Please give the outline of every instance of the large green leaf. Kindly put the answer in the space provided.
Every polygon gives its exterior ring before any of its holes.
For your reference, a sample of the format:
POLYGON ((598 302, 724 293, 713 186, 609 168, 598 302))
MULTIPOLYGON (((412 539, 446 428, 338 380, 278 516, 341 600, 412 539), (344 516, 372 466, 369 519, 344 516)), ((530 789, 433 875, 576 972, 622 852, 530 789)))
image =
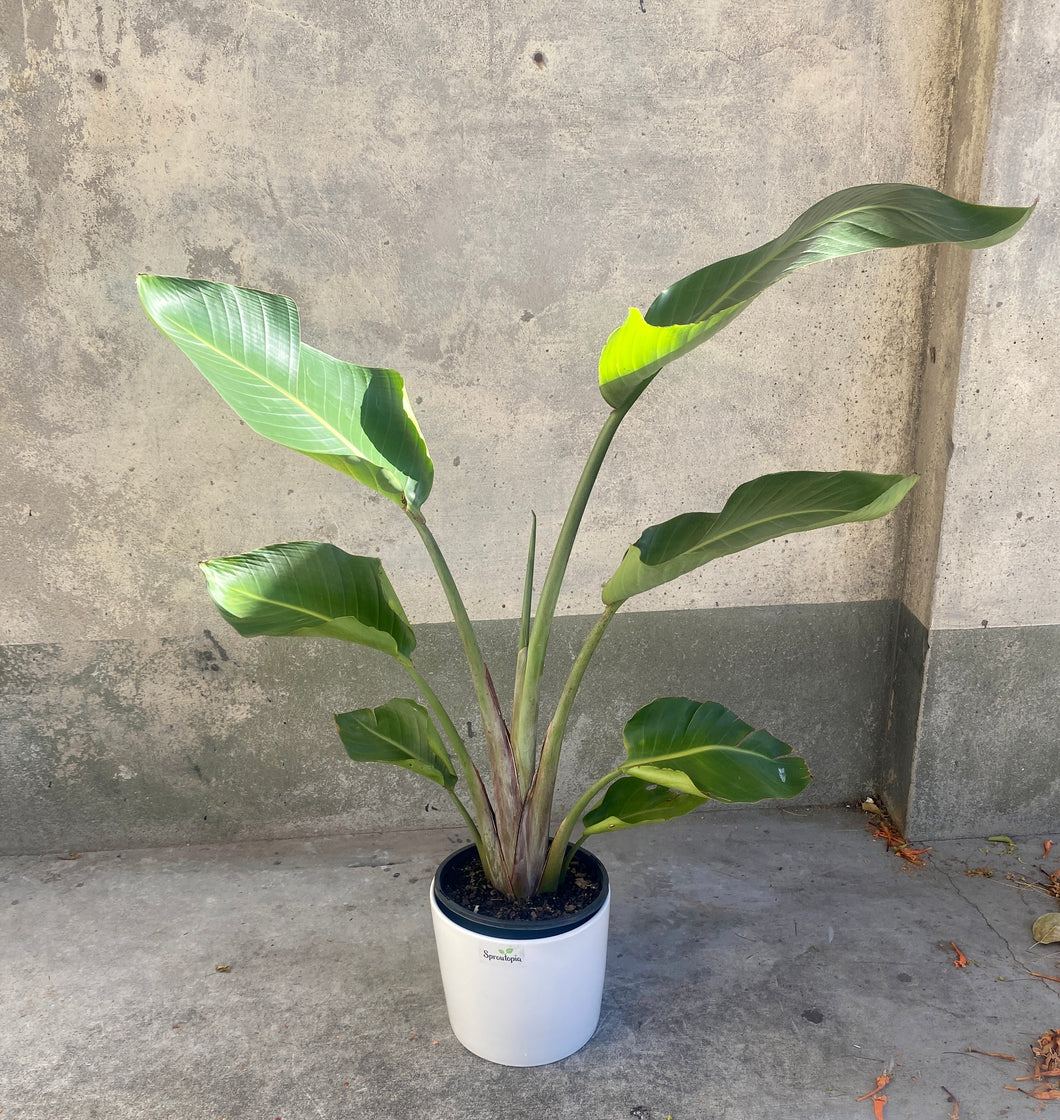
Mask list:
POLYGON ((224 618, 242 635, 333 637, 374 648, 388 654, 408 657, 415 647, 415 637, 379 559, 351 555, 331 544, 315 542, 293 542, 265 547, 246 554, 209 560, 201 564, 210 594, 224 618))
POLYGON ((685 814, 705 802, 706 798, 676 791, 666 787, 647 783, 635 777, 622 777, 613 782, 608 788, 602 800, 584 816, 582 821, 585 833, 589 835, 628 828, 641 824, 666 821, 685 814))
POLYGON ((803 213, 781 236, 749 252, 713 263, 666 288, 654 301, 645 316, 632 308, 625 323, 611 334, 600 357, 599 374, 601 393, 615 409, 629 402, 643 384, 655 376, 661 368, 720 330, 763 290, 795 270, 815 262, 880 248, 955 241, 970 250, 996 244, 1015 234, 1034 208, 981 206, 963 202, 928 188, 904 184, 872 184, 843 190, 825 198, 803 213))
POLYGON ((394 501, 418 509, 429 494, 433 479, 433 466, 398 372, 342 362, 300 342, 298 311, 288 297, 201 280, 142 275, 137 279, 141 301, 152 320, 189 358, 244 421, 257 433, 338 469, 394 501))
POLYGON ((613 577, 604 585, 603 600, 610 605, 672 580, 718 557, 741 551, 779 536, 835 525, 879 518, 891 511, 917 482, 917 476, 885 475, 848 471, 844 472, 785 472, 763 476, 739 486, 729 497, 721 513, 686 513, 646 530, 627 551, 613 577))
POLYGON ((661 698, 640 709, 627 723, 623 736, 628 760, 620 767, 627 775, 686 794, 732 802, 752 802, 768 798, 789 798, 801 792, 811 780, 805 760, 791 753, 791 748, 764 731, 756 731, 719 703, 700 703, 682 698, 661 698))
POLYGON ((409 699, 394 699, 375 709, 363 709, 334 716, 338 731, 349 757, 356 761, 388 762, 402 766, 451 790, 456 785, 457 777, 440 737, 425 708, 409 699))

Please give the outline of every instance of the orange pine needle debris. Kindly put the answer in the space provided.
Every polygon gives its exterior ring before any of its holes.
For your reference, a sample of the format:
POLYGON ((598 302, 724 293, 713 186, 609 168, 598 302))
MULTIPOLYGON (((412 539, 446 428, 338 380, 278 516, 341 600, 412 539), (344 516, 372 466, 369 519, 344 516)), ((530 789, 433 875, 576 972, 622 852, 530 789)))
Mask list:
POLYGON ((884 1088, 891 1082, 891 1076, 885 1073, 877 1077, 875 1088, 856 1099, 859 1102, 875 1097, 884 1088))
POLYGON ((1054 1089, 1042 1086, 1032 1092, 1017 1086, 1004 1086, 1006 1090, 1016 1091, 1037 1100, 1043 1100, 1060 1099, 1060 1089, 1054 1089))
POLYGON ((1048 855, 1053 844, 1053 840, 1045 840, 1043 843, 1043 853, 1042 858, 1046 858, 1048 855))
POLYGON ((1007 1060, 1015 1063, 1018 1059, 1013 1055, 1003 1053, 987 1052, 968 1047, 965 1052, 995 1058, 1007 1060))
POLYGON ((874 840, 879 839, 885 840, 887 848, 914 866, 926 866, 926 862, 922 856, 931 850, 930 846, 918 849, 912 847, 896 828, 887 820, 881 817, 877 820, 868 820, 867 825, 870 833, 874 840))
POLYGON ((956 954, 956 958, 952 962, 955 967, 959 968, 963 968, 967 967, 967 958, 955 943, 951 941, 950 944, 956 954))

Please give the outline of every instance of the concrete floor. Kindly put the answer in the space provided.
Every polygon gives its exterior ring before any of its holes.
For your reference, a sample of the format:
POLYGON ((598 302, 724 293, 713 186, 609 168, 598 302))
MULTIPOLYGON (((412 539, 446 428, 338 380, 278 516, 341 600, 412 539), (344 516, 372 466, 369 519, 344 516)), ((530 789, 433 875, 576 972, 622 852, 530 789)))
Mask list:
POLYGON ((608 974, 599 1032, 581 1052, 553 1066, 519 1070, 494 1066, 464 1052, 448 1030, 426 902, 433 867, 463 836, 426 831, 212 847, 0 859, 0 1119, 5 1120, 148 1117, 154 1120, 334 1120, 498 1120, 502 1117, 667 1120, 872 1120, 875 1077, 890 1070, 885 1120, 960 1120, 1060 1114, 1060 1101, 1038 1102, 1004 1086, 1032 1087, 1028 1046, 1060 1023, 1060 985, 1028 974, 1060 975, 1060 946, 1034 946, 1029 924, 1058 903, 1006 876, 1037 880, 1060 865, 1060 843, 1043 859, 1043 836, 1018 840, 1015 851, 981 840, 936 843, 925 869, 912 868, 869 837, 858 810, 708 812, 607 838, 594 847, 609 867, 614 894, 608 974), (967 968, 954 968, 951 940, 967 955, 967 968), (1015 1055, 1017 1062, 968 1053, 968 1048, 1015 1055))

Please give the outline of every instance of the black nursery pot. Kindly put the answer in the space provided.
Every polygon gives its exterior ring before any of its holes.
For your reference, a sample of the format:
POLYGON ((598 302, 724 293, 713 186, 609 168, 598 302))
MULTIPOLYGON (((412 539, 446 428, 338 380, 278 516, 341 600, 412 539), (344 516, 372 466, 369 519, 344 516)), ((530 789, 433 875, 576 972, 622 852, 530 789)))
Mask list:
POLYGON ((590 881, 596 892, 586 904, 583 897, 577 909, 554 917, 535 917, 532 912, 535 908, 533 899, 524 904, 525 916, 501 917, 484 912, 484 907, 473 909, 456 901, 455 895, 460 896, 469 870, 481 873, 481 863, 476 846, 470 845, 451 854, 438 866, 433 885, 433 893, 438 905, 447 916, 465 929, 485 935, 529 940, 549 937, 572 930, 592 919, 603 906, 608 897, 609 881, 606 869, 597 857, 583 848, 574 857, 568 878, 577 876, 590 881))

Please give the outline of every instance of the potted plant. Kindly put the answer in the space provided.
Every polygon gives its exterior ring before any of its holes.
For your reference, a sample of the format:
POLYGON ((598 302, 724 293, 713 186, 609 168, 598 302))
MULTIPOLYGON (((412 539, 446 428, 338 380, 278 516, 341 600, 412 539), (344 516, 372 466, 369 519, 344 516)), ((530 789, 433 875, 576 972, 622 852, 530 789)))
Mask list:
POLYGON ((560 821, 553 820, 553 796, 565 729, 587 666, 616 612, 627 600, 714 560, 785 534, 883 517, 917 482, 914 475, 795 471, 767 475, 739 485, 717 512, 683 512, 640 533, 603 587, 603 611, 585 638, 542 736, 538 702, 550 628, 580 521, 609 446, 623 419, 662 368, 723 328, 765 288, 806 264, 872 249, 951 241, 974 249, 1004 241, 1020 228, 1033 209, 975 206, 918 185, 875 184, 839 191, 808 209, 779 237, 750 252, 714 263, 664 289, 644 316, 635 308, 606 341, 599 360, 599 387, 609 409, 576 488, 535 600, 535 527, 531 527, 512 707, 503 711, 459 590, 422 510, 433 483, 433 465, 398 372, 342 362, 302 342, 296 305, 286 297, 203 280, 141 275, 137 285, 149 318, 184 352, 251 429, 370 486, 402 510, 429 553, 463 645, 485 734, 485 759, 473 758, 448 711, 413 660, 416 638, 379 560, 309 541, 278 544, 202 563, 209 593, 224 617, 243 635, 329 637, 366 645, 392 658, 406 671, 418 696, 337 715, 338 733, 351 759, 398 764, 440 785, 457 806, 474 843, 445 862, 432 883, 431 904, 451 1023, 464 1046, 491 1060, 525 1066, 558 1060, 587 1042, 599 1018, 610 894, 605 871, 581 845, 593 834, 679 817, 707 801, 746 802, 795 796, 810 782, 807 764, 787 745, 716 703, 677 697, 659 698, 633 714, 623 730, 624 758, 587 788, 560 821))

